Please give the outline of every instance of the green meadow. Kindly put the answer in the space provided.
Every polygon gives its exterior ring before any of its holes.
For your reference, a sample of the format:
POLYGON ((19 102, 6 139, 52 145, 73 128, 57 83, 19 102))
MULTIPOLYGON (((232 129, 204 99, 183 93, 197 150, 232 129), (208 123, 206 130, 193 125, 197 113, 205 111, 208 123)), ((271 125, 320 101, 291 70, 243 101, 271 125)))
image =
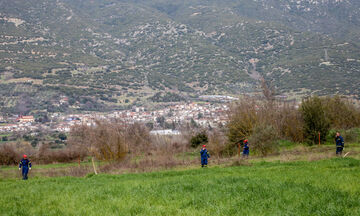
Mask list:
POLYGON ((333 158, 318 161, 272 162, 253 162, 238 166, 214 166, 207 168, 194 168, 183 170, 174 170, 148 173, 115 175, 105 174, 94 175, 90 174, 85 177, 34 177, 26 181, 16 179, 4 178, 0 179, 0 215, 130 215, 360 215, 360 160, 352 158, 333 158))

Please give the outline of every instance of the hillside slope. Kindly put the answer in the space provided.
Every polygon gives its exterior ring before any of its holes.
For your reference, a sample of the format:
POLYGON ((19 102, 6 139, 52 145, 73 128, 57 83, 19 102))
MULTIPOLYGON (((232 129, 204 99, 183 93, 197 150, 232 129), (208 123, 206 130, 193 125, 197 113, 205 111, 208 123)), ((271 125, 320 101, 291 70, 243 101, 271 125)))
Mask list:
POLYGON ((171 0, 138 1, 122 0, 16 0, 10 1, 0 0, 0 105, 3 112, 26 113, 30 111, 104 110, 151 102, 148 98, 159 92, 169 91, 182 96, 167 99, 174 102, 180 98, 191 98, 203 94, 236 94, 256 91, 258 79, 262 77, 273 82, 279 93, 297 92, 301 94, 339 94, 352 95, 359 98, 360 68, 360 2, 355 0, 285 0, 281 1, 269 0, 206 1, 194 0, 189 1, 171 0), (63 98, 68 98, 67 103, 58 103, 63 98))

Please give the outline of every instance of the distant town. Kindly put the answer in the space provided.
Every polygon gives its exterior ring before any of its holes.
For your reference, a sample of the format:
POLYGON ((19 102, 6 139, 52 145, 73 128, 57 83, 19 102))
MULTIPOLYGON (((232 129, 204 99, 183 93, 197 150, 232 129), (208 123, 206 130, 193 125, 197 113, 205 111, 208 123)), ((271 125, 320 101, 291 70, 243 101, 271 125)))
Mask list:
POLYGON ((0 116, 0 133, 43 131, 70 132, 71 128, 76 125, 85 125, 90 126, 95 125, 96 120, 108 120, 119 119, 124 122, 129 124, 138 123, 146 124, 155 134, 178 134, 177 129, 179 125, 189 123, 204 127, 218 127, 225 124, 227 121, 227 112, 229 109, 228 103, 215 103, 205 102, 203 103, 183 103, 170 106, 156 110, 148 110, 143 107, 135 107, 130 110, 117 111, 106 113, 97 112, 82 114, 49 113, 46 121, 40 120, 31 115, 24 116, 22 115, 16 115, 9 117, 0 116))

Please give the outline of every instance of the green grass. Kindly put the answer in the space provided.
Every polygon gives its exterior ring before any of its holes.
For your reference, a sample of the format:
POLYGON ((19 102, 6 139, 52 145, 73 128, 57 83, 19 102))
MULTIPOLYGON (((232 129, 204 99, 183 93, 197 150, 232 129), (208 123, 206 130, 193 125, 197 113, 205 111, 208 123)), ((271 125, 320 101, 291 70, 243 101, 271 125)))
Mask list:
POLYGON ((257 162, 249 166, 227 167, 213 167, 206 169, 195 169, 180 171, 168 171, 138 174, 110 175, 90 175, 86 178, 65 177, 57 178, 31 178, 27 181, 8 179, 0 179, 0 215, 360 215, 360 161, 352 158, 334 158, 334 159, 311 162, 257 162))
MULTIPOLYGON (((69 167, 78 166, 78 163, 55 163, 53 164, 48 164, 40 165, 36 165, 36 168, 39 169, 43 169, 58 168, 69 167)), ((0 166, 1 168, 1 170, 9 170, 18 169, 17 166, 0 166)), ((87 164, 91 164, 88 162, 82 162, 81 165, 87 164)))

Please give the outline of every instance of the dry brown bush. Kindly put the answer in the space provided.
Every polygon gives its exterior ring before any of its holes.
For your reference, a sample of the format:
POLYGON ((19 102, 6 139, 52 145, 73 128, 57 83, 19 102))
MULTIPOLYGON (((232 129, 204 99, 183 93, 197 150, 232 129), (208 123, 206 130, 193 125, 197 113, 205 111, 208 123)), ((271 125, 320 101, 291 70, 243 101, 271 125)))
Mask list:
POLYGON ((124 141, 129 148, 130 151, 133 152, 138 153, 147 152, 151 150, 151 140, 149 130, 145 125, 137 123, 129 125, 126 128, 124 141))
POLYGON ((211 156, 219 157, 222 156, 222 153, 225 148, 226 148, 228 141, 226 136, 224 132, 220 130, 214 129, 214 130, 209 132, 208 134, 209 140, 207 147, 207 148, 211 154, 211 156))
POLYGON ((302 117, 300 112, 295 108, 294 104, 284 104, 282 108, 281 107, 279 112, 278 119, 278 125, 277 125, 280 135, 281 133, 282 138, 289 139, 294 142, 302 142, 304 139, 304 133, 303 129, 304 125, 302 117))
POLYGON ((14 147, 14 146, 8 144, 4 144, 0 146, 0 164, 3 165, 11 165, 18 164, 21 157, 20 153, 18 153, 14 147))
POLYGON ((171 136, 163 136, 153 135, 155 136, 151 136, 151 144, 152 154, 159 153, 159 154, 174 153, 184 152, 188 150, 189 148, 189 142, 185 137, 181 135, 171 136))
POLYGON ((46 144, 42 144, 39 149, 37 154, 33 157, 33 161, 35 161, 38 163, 46 164, 49 163, 61 163, 78 161, 79 159, 83 159, 85 155, 85 151, 79 151, 71 148, 59 149, 52 149, 46 144))
POLYGON ((72 128, 69 139, 69 147, 79 152, 85 151, 88 154, 97 158, 101 160, 119 160, 126 156, 126 155, 129 150, 130 143, 126 141, 131 139, 126 135, 126 125, 118 122, 96 121, 96 126, 89 126, 83 125, 72 128))

